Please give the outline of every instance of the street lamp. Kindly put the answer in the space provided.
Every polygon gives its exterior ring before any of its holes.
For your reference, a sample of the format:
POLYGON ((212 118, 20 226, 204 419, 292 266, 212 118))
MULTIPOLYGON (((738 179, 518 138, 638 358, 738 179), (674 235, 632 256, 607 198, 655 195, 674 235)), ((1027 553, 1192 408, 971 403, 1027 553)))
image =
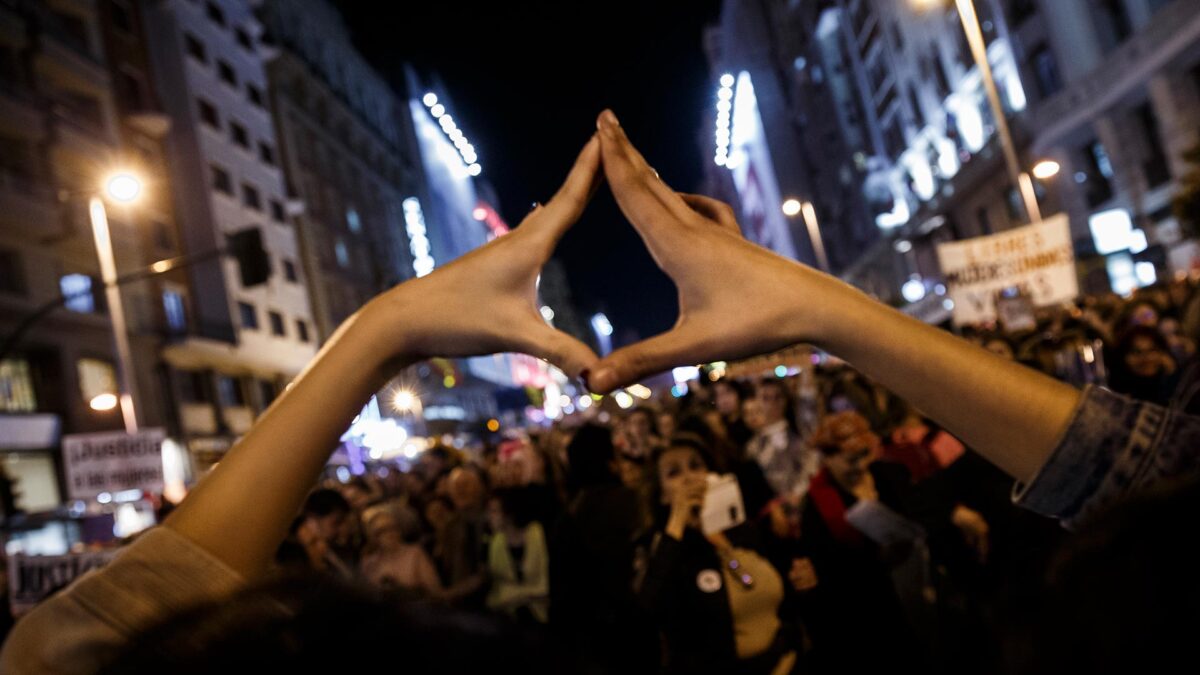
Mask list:
POLYGON ((1034 177, 1040 180, 1045 180, 1054 177, 1059 173, 1060 169, 1059 163, 1053 160, 1043 160, 1034 165, 1031 172, 1034 177))
MULTIPOLYGON (((134 391, 136 384, 131 369, 131 353, 125 316, 117 279, 115 255, 103 197, 128 205, 135 201, 142 191, 142 182, 132 173, 122 171, 111 174, 104 182, 100 193, 91 197, 89 201, 89 213, 112 325, 116 350, 120 407, 127 433, 135 433, 138 429, 134 391)), ((112 409, 111 400, 98 401, 94 399, 90 404, 95 410, 112 409)))
MULTIPOLYGON (((975 62, 981 74, 986 93, 993 115, 1010 178, 1014 185, 1018 187, 1022 196, 1026 214, 1032 223, 1040 222, 1041 218, 1036 196, 1029 174, 1021 170, 1014 145, 987 56, 986 47, 976 9, 973 0, 954 0, 975 62)), ((919 8, 928 8, 941 4, 935 0, 913 0, 919 8)))
POLYGON ((799 214, 803 214, 803 219, 805 223, 818 265, 823 272, 829 273, 829 265, 813 202, 806 201, 802 202, 793 198, 789 198, 782 203, 782 212, 789 217, 793 217, 799 214))

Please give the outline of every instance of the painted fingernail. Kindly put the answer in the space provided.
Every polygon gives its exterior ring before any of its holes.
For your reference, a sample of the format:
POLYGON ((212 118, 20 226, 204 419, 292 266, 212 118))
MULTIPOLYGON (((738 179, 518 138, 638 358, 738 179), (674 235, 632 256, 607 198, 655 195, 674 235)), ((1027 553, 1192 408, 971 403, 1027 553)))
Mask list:
POLYGON ((535 201, 531 203, 530 210, 531 211, 537 210, 541 205, 541 203, 537 201, 535 201))

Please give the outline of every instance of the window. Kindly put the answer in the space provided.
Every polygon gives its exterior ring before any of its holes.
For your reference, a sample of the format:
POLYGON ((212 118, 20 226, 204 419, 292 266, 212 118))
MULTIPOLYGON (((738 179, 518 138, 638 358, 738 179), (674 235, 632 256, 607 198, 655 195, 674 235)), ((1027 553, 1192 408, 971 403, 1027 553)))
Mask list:
POLYGON ((1136 109, 1136 115, 1142 129, 1146 150, 1144 155, 1143 169, 1148 185, 1153 188, 1163 184, 1170 180, 1171 174, 1166 154, 1163 152, 1157 116, 1150 103, 1146 102, 1136 109))
POLYGON ((993 231, 988 210, 984 205, 978 208, 976 213, 981 233, 986 235, 994 233, 993 231))
POLYGON ((233 192, 232 181, 229 173, 222 168, 215 165, 211 167, 213 184, 214 188, 223 193, 232 196, 233 192))
POLYGON ((242 190, 243 204, 248 207, 252 208, 256 210, 261 210, 261 200, 259 192, 256 188, 248 184, 242 184, 242 190))
POLYGON ((201 119, 205 124, 214 129, 220 129, 220 121, 218 112, 214 105, 203 99, 198 99, 198 108, 201 119))
POLYGON ((84 402, 91 403, 103 394, 116 395, 118 391, 114 366, 108 361, 92 358, 82 358, 77 361, 77 370, 81 397, 84 402))
POLYGON ((270 200, 270 205, 271 215, 274 220, 279 223, 284 224, 286 223, 285 209, 282 203, 276 200, 270 200))
POLYGON ((254 48, 253 40, 249 34, 244 30, 240 28, 235 29, 235 36, 239 45, 248 50, 253 50, 254 48))
POLYGON ((218 71, 220 79, 233 87, 237 87, 238 85, 236 74, 232 67, 226 62, 222 60, 218 60, 218 71))
POLYGON ((343 268, 349 268, 350 263, 348 250, 344 242, 339 239, 335 244, 335 254, 338 265, 343 268))
POLYGON ((246 89, 248 98, 252 104, 263 109, 265 106, 264 99, 261 90, 253 85, 247 84, 246 89))
POLYGON ((272 334, 276 336, 286 336, 282 314, 274 311, 269 311, 269 317, 272 334))
POLYGON ((1035 77, 1039 92, 1043 98, 1049 97, 1062 89, 1062 83, 1054 55, 1045 44, 1037 47, 1031 57, 1035 77))
POLYGON ((152 225, 155 243, 158 248, 168 250, 174 248, 174 238, 170 226, 162 222, 154 221, 152 225))
POLYGON ((139 110, 143 108, 143 90, 140 78, 135 73, 122 69, 118 74, 116 85, 116 92, 120 101, 125 108, 131 110, 139 110))
POLYGON ((302 320, 297 320, 297 329, 298 337, 301 342, 306 343, 310 341, 308 326, 306 322, 302 320))
POLYGON ((225 18, 223 10, 213 2, 206 2, 206 12, 209 19, 218 25, 225 26, 225 18))
POLYGON ((111 0, 110 4, 112 24, 120 30, 130 34, 133 30, 133 25, 132 16, 128 6, 121 0, 111 0))
POLYGON ((196 60, 207 65, 208 62, 205 44, 190 33, 184 33, 185 49, 187 54, 196 60))
POLYGON ((257 330, 259 327, 256 309, 252 304, 242 302, 238 302, 239 315, 240 319, 241 327, 248 330, 257 330))
POLYGON ((292 260, 283 260, 284 267, 285 279, 290 282, 298 282, 298 277, 295 264, 292 260))
POLYGON ((245 149, 249 149, 250 145, 247 131, 244 127, 236 122, 231 121, 230 124, 231 138, 235 144, 245 149))
POLYGON ((71 311, 82 313, 92 313, 96 311, 96 304, 92 286, 92 277, 82 274, 68 274, 60 278, 60 292, 65 298, 64 306, 71 311))
POLYGON ((205 372, 197 371, 178 371, 179 392, 181 400, 186 403, 207 403, 211 400, 205 372))
POLYGON ((225 407, 241 407, 245 405, 245 399, 239 379, 232 376, 218 375, 218 393, 220 404, 225 407))
POLYGON ((7 293, 17 295, 24 295, 28 292, 24 276, 24 272, 20 257, 16 251, 8 249, 0 249, 0 293, 7 293))
POLYGON ((167 327, 171 333, 183 333, 186 329, 186 313, 183 294, 178 290, 170 288, 164 288, 162 292, 163 308, 167 327))
POLYGON ((273 401, 276 395, 275 387, 272 382, 264 380, 258 380, 258 385, 262 409, 266 409, 273 401))
POLYGON ((33 382, 28 362, 23 359, 5 359, 0 362, 0 412, 32 412, 36 410, 37 406, 33 382))
POLYGON ((273 147, 268 144, 263 142, 259 142, 258 147, 261 161, 268 165, 273 166, 276 164, 274 151, 273 147))

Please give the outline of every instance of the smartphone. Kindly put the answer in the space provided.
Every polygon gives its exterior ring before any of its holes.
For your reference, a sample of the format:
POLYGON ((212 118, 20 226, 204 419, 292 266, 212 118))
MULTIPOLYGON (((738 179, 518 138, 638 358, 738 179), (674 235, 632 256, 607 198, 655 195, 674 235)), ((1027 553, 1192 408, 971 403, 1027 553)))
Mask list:
POLYGON ((738 482, 732 474, 707 474, 707 487, 701 513, 701 530, 707 535, 722 532, 745 522, 746 516, 743 501, 738 482))

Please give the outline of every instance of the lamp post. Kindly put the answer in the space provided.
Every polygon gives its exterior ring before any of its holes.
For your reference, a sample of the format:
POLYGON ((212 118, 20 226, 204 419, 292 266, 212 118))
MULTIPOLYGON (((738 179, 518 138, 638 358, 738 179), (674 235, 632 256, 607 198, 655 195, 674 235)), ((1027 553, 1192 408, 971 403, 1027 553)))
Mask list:
MULTIPOLYGON (((1016 151, 1007 122, 987 55, 986 45, 973 0, 954 0, 975 63, 980 73, 995 122, 1002 149, 1011 181, 1020 191, 1026 215, 1032 224, 1042 221, 1032 181, 1028 173, 1021 170, 1016 151)), ((918 0, 918 4, 934 4, 929 0, 918 0)))
POLYGON ((789 218, 799 215, 803 217, 818 266, 824 273, 829 273, 829 265, 814 207, 812 202, 799 200, 794 198, 788 198, 781 205, 782 212, 789 218))
POLYGON ((103 196, 119 203, 129 204, 137 199, 142 189, 141 181, 132 174, 123 172, 114 174, 106 180, 102 194, 92 196, 89 201, 89 214, 113 331, 117 361, 119 400, 126 431, 132 434, 138 430, 135 396, 136 384, 131 368, 131 354, 126 321, 118 283, 114 250, 103 196))

